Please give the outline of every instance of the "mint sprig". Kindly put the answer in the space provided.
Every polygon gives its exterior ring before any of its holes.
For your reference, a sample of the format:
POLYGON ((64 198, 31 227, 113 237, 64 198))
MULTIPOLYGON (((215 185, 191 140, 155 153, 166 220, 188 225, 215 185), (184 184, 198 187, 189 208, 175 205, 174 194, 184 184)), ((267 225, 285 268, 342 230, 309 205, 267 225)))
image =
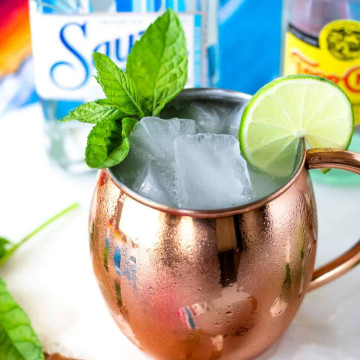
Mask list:
POLYGON ((0 359, 27 360, 44 360, 44 356, 42 352, 42 346, 39 339, 32 327, 30 320, 24 311, 15 301, 7 290, 5 282, 0 277, 0 359))
MULTIPOLYGON (((15 251, 30 239, 47 226, 61 217, 79 206, 79 203, 74 203, 53 216, 27 235, 18 243, 13 243, 4 237, 0 237, 0 266, 4 264, 11 256, 15 251)), ((1 328, 1 322, 0 325, 1 328)))
POLYGON ((86 152, 86 161, 89 166, 93 168, 98 168, 100 169, 114 166, 124 160, 128 154, 130 149, 130 144, 128 138, 129 135, 138 120, 133 118, 124 118, 121 120, 117 120, 105 119, 94 126, 88 137, 86 152))
POLYGON ((81 105, 71 112, 65 117, 60 121, 67 122, 75 120, 91 124, 95 124, 103 120, 115 120, 127 115, 117 108, 105 102, 99 101, 89 102, 81 105))
POLYGON ((129 56, 127 62, 126 70, 133 80, 141 95, 142 101, 142 105, 146 112, 154 116, 158 115, 165 105, 171 100, 177 96, 184 87, 187 81, 188 62, 185 35, 179 19, 174 11, 167 11, 164 15, 151 24, 144 35, 135 43, 129 56))
POLYGON ((125 114, 132 116, 144 117, 144 114, 141 108, 139 93, 132 79, 123 71, 109 58, 103 54, 94 52, 93 57, 97 71, 97 75, 96 80, 101 86, 108 100, 112 104, 125 114))
POLYGON ((157 116, 167 103, 179 94, 185 86, 187 80, 188 62, 185 35, 179 19, 174 11, 169 9, 154 22, 134 45, 128 59, 126 72, 122 71, 114 62, 105 55, 98 53, 93 54, 94 63, 97 70, 96 80, 101 86, 106 98, 84 104, 72 111, 60 121, 66 122, 75 120, 95 125, 89 134, 85 154, 85 159, 88 167, 101 169, 119 164, 125 159, 130 150, 129 136, 136 123, 144 116, 157 116))
MULTIPOLYGON (((19 306, 7 290, 5 282, 0 277, 0 360, 10 359, 17 360, 44 360, 44 356, 42 350, 42 346, 38 337, 32 327, 31 322, 24 310, 19 306)), ((79 206, 75 203, 61 211, 46 221, 26 236, 18 243, 14 244, 4 237, 0 237, 0 265, 4 264, 17 249, 51 223, 67 213, 79 206)))

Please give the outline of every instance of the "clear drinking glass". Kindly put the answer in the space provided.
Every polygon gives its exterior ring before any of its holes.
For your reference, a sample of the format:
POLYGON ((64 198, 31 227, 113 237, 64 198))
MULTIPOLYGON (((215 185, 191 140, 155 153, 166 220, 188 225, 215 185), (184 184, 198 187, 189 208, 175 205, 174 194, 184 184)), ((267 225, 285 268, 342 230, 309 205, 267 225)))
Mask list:
POLYGON ((51 160, 72 173, 80 173, 88 170, 84 162, 84 150, 89 129, 84 124, 70 123, 63 124, 57 121, 83 102, 103 97, 102 92, 92 76, 94 69, 91 55, 95 51, 103 52, 113 59, 121 68, 125 69, 126 59, 134 43, 161 12, 170 7, 179 14, 187 38, 189 62, 189 75, 187 87, 215 86, 219 76, 218 51, 218 25, 217 20, 218 0, 45 0, 29 0, 36 85, 43 111, 48 142, 47 150, 51 160))

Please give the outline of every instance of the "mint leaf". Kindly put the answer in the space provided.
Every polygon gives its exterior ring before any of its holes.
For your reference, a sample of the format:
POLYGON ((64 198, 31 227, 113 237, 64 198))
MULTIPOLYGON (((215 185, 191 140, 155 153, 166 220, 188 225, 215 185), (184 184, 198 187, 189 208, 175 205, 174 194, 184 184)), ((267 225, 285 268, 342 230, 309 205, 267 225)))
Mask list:
POLYGON ((176 97, 185 86, 187 79, 188 61, 185 35, 179 19, 174 11, 168 9, 165 13, 154 22, 134 45, 127 61, 126 71, 133 80, 140 94, 143 108, 146 115, 158 115, 167 102, 176 97))
POLYGON ((111 103, 108 99, 99 99, 95 101, 97 102, 96 103, 103 106, 112 107, 116 107, 115 105, 111 103))
POLYGON ((103 89, 107 99, 102 99, 80 106, 63 119, 64 122, 74 120, 95 124, 88 137, 87 146, 85 155, 88 166, 92 168, 103 168, 113 166, 123 161, 129 153, 130 145, 128 137, 138 119, 148 115, 157 116, 165 105, 181 92, 186 83, 188 62, 185 35, 179 19, 175 13, 169 9, 150 26, 139 41, 135 43, 127 62, 127 74, 118 68, 114 62, 105 55, 94 52, 93 57, 97 73, 96 79, 103 89))
POLYGON ((126 115, 114 106, 104 105, 98 101, 89 102, 81 105, 76 108, 76 109, 72 111, 65 117, 60 120, 62 122, 67 122, 75 120, 82 122, 91 124, 95 124, 105 119, 118 119, 126 115))
POLYGON ((3 360, 9 359, 16 360, 44 360, 41 344, 31 325, 30 319, 28 317, 21 307, 17 304, 7 290, 5 282, 0 277, 0 359, 3 360))
POLYGON ((6 254, 8 250, 11 245, 11 243, 8 239, 1 237, 0 238, 0 260, 6 254))
POLYGON ((138 92, 132 79, 124 72, 110 59, 105 55, 95 52, 93 55, 95 65, 98 75, 96 78, 98 82, 102 87, 105 94, 108 100, 122 112, 128 115, 143 117, 143 113, 141 106, 140 98, 138 92))
POLYGON ((118 164, 124 160, 129 153, 130 145, 128 138, 129 135, 138 120, 131 118, 124 118, 122 121, 118 120, 113 121, 109 120, 106 120, 95 125, 88 137, 86 152, 86 162, 90 168, 102 168, 111 167, 118 164))
MULTIPOLYGON (((11 256, 17 249, 43 229, 50 224, 67 213, 78 207, 78 203, 75 203, 70 206, 64 209, 49 219, 34 230, 29 234, 23 238, 20 242, 16 243, 11 243, 7 238, 0 237, 0 266, 4 264, 11 256)), ((1 335, 0 337, 0 345, 1 343, 1 335)), ((2 359, 0 355, 0 360, 2 359)), ((1 356, 1 351, 0 354, 1 356)))
POLYGON ((124 118, 122 121, 123 132, 122 135, 124 137, 128 137, 136 124, 138 121, 138 120, 131 118, 124 118))

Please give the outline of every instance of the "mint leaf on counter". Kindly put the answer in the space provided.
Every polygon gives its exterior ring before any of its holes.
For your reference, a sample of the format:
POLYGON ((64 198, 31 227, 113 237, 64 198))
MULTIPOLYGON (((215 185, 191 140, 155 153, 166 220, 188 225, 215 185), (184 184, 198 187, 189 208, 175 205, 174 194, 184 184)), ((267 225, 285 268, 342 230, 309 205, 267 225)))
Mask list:
POLYGON ((104 168, 113 166, 123 161, 128 154, 130 149, 130 144, 128 138, 129 135, 138 120, 131 118, 124 118, 122 121, 118 120, 114 121, 108 120, 103 121, 94 126, 88 137, 86 152, 86 162, 89 167, 94 168, 104 168))
POLYGON ((140 97, 137 89, 132 79, 124 72, 109 58, 103 54, 95 52, 93 55, 95 66, 98 74, 96 78, 98 82, 101 86, 108 100, 121 111, 126 114, 132 116, 138 116, 142 117, 144 114, 141 108, 140 97))
MULTIPOLYGON (((75 203, 70 206, 64 209, 52 217, 42 224, 29 234, 23 238, 20 242, 16 243, 12 243, 7 239, 0 237, 0 266, 4 264, 17 249, 43 229, 50 224, 67 213, 78 207, 80 205, 77 203, 75 203)), ((2 360, 1 355, 0 351, 0 360, 2 360)), ((0 337, 0 346, 1 344, 1 335, 0 337)))
MULTIPOLYGON (((30 320, 24 311, 15 301, 6 288, 5 282, 0 277, 0 360, 45 360, 41 344, 31 325, 30 320)), ((12 243, 4 237, 0 237, 0 265, 4 264, 16 250, 28 240, 42 230, 48 225, 67 213, 76 208, 79 204, 75 203, 64 209, 49 219, 25 237, 17 244, 12 243)))
POLYGON ((105 119, 114 120, 121 118, 125 116, 120 110, 113 106, 107 105, 103 105, 97 101, 89 102, 81 105, 71 112, 65 117, 60 120, 62 122, 67 122, 75 120, 82 122, 91 124, 95 124, 105 119))
POLYGON ((44 360, 41 344, 31 325, 30 320, 24 311, 15 301, 8 291, 7 291, 5 282, 0 277, 0 359, 5 360, 9 359, 16 360, 44 360))
POLYGON ((143 107, 146 114, 155 116, 159 114, 167 102, 176 97, 184 87, 187 81, 188 61, 185 35, 179 19, 173 10, 169 9, 151 25, 142 36, 134 45, 128 58, 127 63, 126 71, 134 81, 142 99, 143 107))
POLYGON ((8 239, 1 237, 0 238, 0 260, 2 259, 9 250, 9 249, 12 245, 10 241, 8 239))

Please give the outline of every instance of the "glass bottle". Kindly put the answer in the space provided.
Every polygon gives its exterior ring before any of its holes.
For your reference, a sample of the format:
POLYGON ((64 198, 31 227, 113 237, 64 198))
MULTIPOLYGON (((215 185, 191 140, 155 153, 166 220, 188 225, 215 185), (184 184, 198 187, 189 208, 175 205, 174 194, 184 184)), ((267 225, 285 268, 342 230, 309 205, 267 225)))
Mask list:
POLYGON ((80 173, 87 170, 84 160, 84 152, 86 144, 86 137, 91 128, 75 122, 62 124, 57 120, 82 103, 104 96, 92 75, 95 71, 92 60, 92 52, 97 51, 107 54, 124 70, 127 57, 134 43, 157 16, 168 8, 172 8, 180 16, 187 38, 189 62, 189 73, 187 87, 214 86, 218 79, 218 25, 217 20, 218 0, 29 0, 36 88, 42 105, 48 142, 47 150, 51 160, 72 173, 80 173))
MULTIPOLYGON (((345 90, 352 102, 356 126, 360 124, 360 0, 283 0, 282 74, 286 75, 295 74, 312 74, 325 77, 335 82, 345 90)), ((318 181, 333 184, 346 185, 359 183, 359 177, 353 174, 348 174, 339 170, 333 170, 324 175, 317 171, 312 173, 312 177, 318 181)), ((359 126, 356 127, 350 149, 360 153, 360 139, 359 126)))

